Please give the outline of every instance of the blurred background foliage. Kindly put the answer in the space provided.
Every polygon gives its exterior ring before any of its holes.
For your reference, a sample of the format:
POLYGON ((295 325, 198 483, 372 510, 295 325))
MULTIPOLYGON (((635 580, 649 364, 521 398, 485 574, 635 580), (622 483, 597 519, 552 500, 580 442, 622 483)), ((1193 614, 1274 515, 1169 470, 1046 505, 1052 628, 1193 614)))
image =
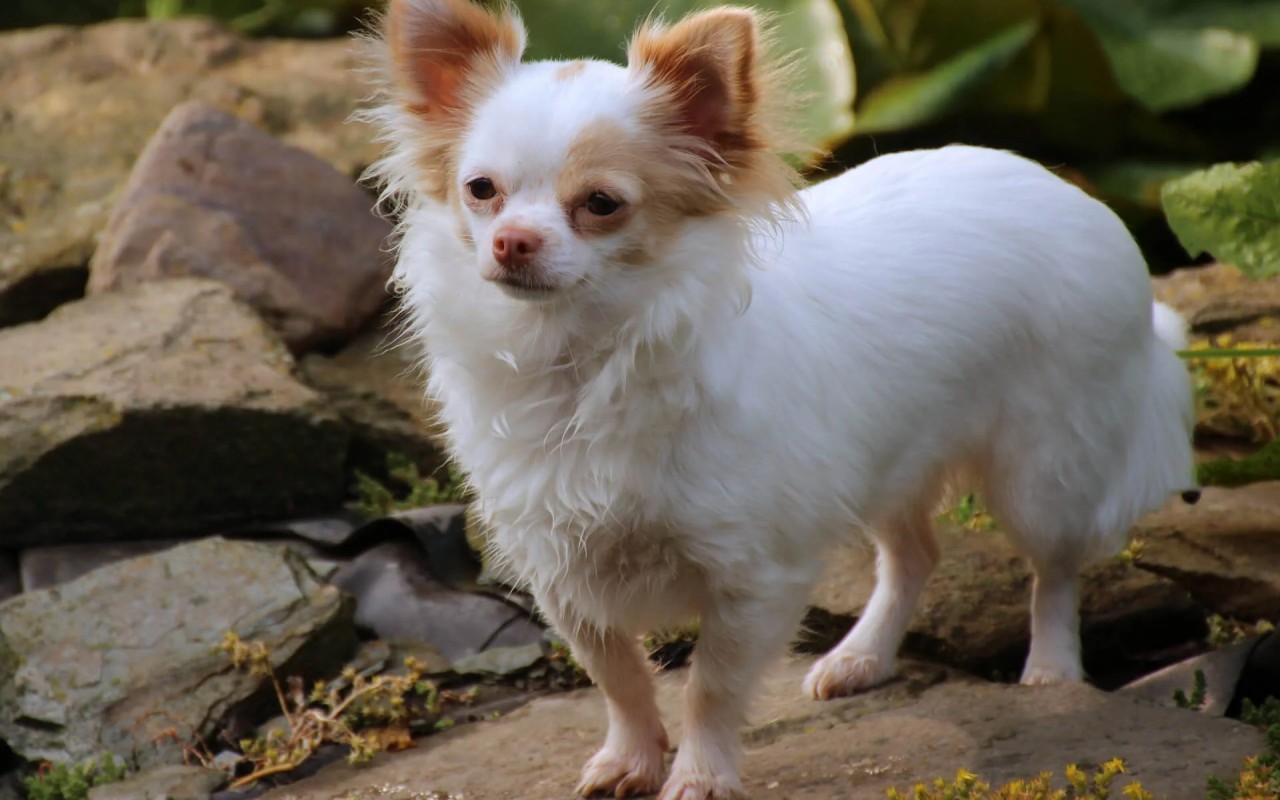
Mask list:
MULTIPOLYGON (((776 16, 780 50, 797 54, 804 129, 831 156, 813 167, 815 174, 855 165, 879 153, 960 141, 1010 148, 1045 162, 1111 204, 1134 230, 1157 272, 1180 265, 1205 252, 1231 259, 1254 275, 1280 272, 1280 169, 1269 163, 1280 159, 1280 0, 750 0, 776 16)), ((251 35, 332 36, 357 28, 373 2, 350 0, 7 0, 0 5, 0 29, 55 23, 80 24, 123 16, 162 18, 193 14, 214 16, 251 35)), ((621 61, 625 37, 655 6, 670 18, 717 2, 709 0, 516 0, 531 31, 531 58, 593 56, 621 61)))

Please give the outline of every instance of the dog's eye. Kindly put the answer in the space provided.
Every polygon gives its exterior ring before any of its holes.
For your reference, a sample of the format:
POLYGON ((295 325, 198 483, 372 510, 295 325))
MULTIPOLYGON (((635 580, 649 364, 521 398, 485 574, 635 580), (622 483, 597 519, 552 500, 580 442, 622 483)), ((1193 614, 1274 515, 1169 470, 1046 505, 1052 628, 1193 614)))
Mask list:
POLYGON ((596 216, 608 216, 617 211, 621 203, 605 194, 597 192, 589 196, 585 204, 587 211, 596 216))
POLYGON ((496 194, 496 189, 492 181, 487 178, 481 177, 469 181, 466 185, 471 195, 478 200, 488 200, 493 198, 496 194))

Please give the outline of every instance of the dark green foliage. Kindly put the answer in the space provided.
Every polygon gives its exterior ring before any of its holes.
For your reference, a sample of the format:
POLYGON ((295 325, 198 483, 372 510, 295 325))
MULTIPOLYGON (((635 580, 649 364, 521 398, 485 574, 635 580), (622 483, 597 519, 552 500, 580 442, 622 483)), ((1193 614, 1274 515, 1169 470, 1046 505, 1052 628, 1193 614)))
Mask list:
POLYGON ((100 761, 90 760, 80 764, 47 764, 36 774, 25 778, 23 782, 28 800, 86 800, 90 788, 122 780, 127 774, 128 770, 123 762, 117 762, 109 752, 100 761))
POLYGON ((387 455, 387 471, 390 481, 386 484, 360 471, 355 472, 356 482, 357 507, 366 517, 373 518, 383 516, 395 511, 435 505, 466 502, 467 492, 465 481, 460 473, 451 465, 444 480, 422 476, 416 463, 404 455, 392 453, 387 455))
POLYGON ((1194 672, 1192 693, 1189 697, 1180 689, 1174 691, 1173 698, 1178 707, 1186 709, 1199 710, 1204 706, 1206 699, 1207 681, 1203 671, 1198 669, 1194 672))

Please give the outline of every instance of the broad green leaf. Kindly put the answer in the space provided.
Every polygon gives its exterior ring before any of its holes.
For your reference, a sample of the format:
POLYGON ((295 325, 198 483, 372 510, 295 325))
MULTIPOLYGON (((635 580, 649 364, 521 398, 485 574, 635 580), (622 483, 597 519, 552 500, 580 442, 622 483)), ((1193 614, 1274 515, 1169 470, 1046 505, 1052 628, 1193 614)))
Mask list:
POLYGON ((1110 0, 1059 0, 1072 8, 1095 30, 1112 66, 1116 79, 1125 92, 1152 111, 1164 111, 1191 106, 1211 98, 1229 94, 1246 84, 1256 71, 1260 45, 1250 34, 1219 26, 1195 26, 1148 7, 1158 4, 1110 0))
POLYGON ((1036 33, 1038 23, 1030 21, 1012 27, 953 57, 924 73, 894 77, 883 82, 863 101, 858 110, 858 133, 875 133, 902 129, 933 120, 952 110, 994 73, 1006 65, 1026 47, 1036 33))
POLYGON ((1170 226, 1188 252, 1194 255, 1207 252, 1222 261, 1231 263, 1252 277, 1265 277, 1280 274, 1280 162, 1253 162, 1245 164, 1221 164, 1166 183, 1162 191, 1162 200, 1170 226))
MULTIPOLYGON (((812 146, 830 149, 849 136, 853 126, 854 64, 835 0, 757 0, 751 5, 773 16, 778 54, 796 58, 795 89, 803 94, 802 116, 798 123, 812 146)), ((652 12, 674 21, 693 11, 722 5, 714 0, 667 0, 656 5, 653 0, 516 0, 529 31, 529 59, 599 58, 621 63, 625 60, 625 43, 638 25, 652 12)))

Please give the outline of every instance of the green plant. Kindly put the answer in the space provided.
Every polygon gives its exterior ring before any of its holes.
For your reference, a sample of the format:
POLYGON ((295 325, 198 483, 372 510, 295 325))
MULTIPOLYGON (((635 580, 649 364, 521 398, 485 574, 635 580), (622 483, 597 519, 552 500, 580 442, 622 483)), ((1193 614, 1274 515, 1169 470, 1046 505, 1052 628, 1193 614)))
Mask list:
MULTIPOLYGON (((918 784, 907 793, 893 788, 887 792, 888 800, 1108 800, 1116 777, 1124 772, 1124 762, 1119 759, 1114 759, 1099 766, 1095 772, 1088 773, 1076 765, 1069 765, 1063 773, 1069 788, 1057 790, 1051 786, 1052 775, 1043 773, 1030 780, 1017 780, 994 788, 969 771, 960 770, 952 782, 937 778, 932 785, 918 784)), ((1130 783, 1120 792, 1129 800, 1152 800, 1153 795, 1137 783, 1130 783)))
POLYGON ((464 502, 468 493, 464 478, 454 467, 450 466, 445 480, 422 476, 416 464, 409 458, 401 454, 392 453, 387 455, 387 469, 390 485, 386 485, 365 473, 359 471, 355 473, 356 506, 364 515, 371 518, 385 515, 395 511, 435 505, 464 502))
POLYGON ((1251 277, 1267 277, 1280 274, 1280 162, 1254 162, 1245 164, 1224 163, 1170 181, 1163 186, 1161 197, 1170 226, 1190 254, 1208 253, 1232 264, 1251 277))
POLYGON ((1194 673, 1193 680, 1193 687, 1189 697, 1182 689, 1176 689, 1173 693, 1173 699, 1178 708, 1198 710, 1203 707, 1206 701, 1207 685, 1206 676, 1202 670, 1197 669, 1194 673))
POLYGON ((296 769, 326 741, 347 746, 349 763, 360 764, 372 759, 378 751, 412 746, 407 723, 409 698, 416 698, 427 713, 439 713, 442 695, 435 685, 422 677, 421 666, 412 659, 405 660, 405 674, 367 677, 348 667, 339 680, 329 684, 318 681, 308 693, 300 679, 292 678, 283 684, 276 675, 267 646, 260 642, 247 642, 228 631, 220 647, 236 667, 269 680, 285 719, 285 728, 272 728, 264 735, 239 742, 243 758, 250 766, 250 771, 232 783, 231 788, 248 786, 267 776, 296 769))
POLYGON ((1206 620, 1209 631, 1206 641, 1211 646, 1217 648, 1239 643, 1253 637, 1269 632, 1274 629, 1274 625, 1267 620, 1261 620, 1251 623, 1229 618, 1216 614, 1210 614, 1206 620))
POLYGON ((1208 780, 1207 793, 1208 800, 1274 800, 1280 796, 1280 699, 1269 697, 1259 706, 1246 699, 1242 702, 1241 720, 1266 728, 1267 748, 1262 754, 1246 759, 1241 771, 1231 784, 1214 776, 1208 780))
POLYGON ((79 764, 72 764, 43 762, 35 775, 26 777, 23 781, 28 800, 86 800, 90 788, 123 780, 129 772, 124 762, 117 762, 111 754, 107 753, 100 759, 91 759, 79 764))
POLYGON ((982 531, 993 530, 996 526, 996 522, 986 510, 979 499, 971 493, 962 496, 951 509, 938 515, 937 519, 940 523, 963 527, 976 531, 982 531))

